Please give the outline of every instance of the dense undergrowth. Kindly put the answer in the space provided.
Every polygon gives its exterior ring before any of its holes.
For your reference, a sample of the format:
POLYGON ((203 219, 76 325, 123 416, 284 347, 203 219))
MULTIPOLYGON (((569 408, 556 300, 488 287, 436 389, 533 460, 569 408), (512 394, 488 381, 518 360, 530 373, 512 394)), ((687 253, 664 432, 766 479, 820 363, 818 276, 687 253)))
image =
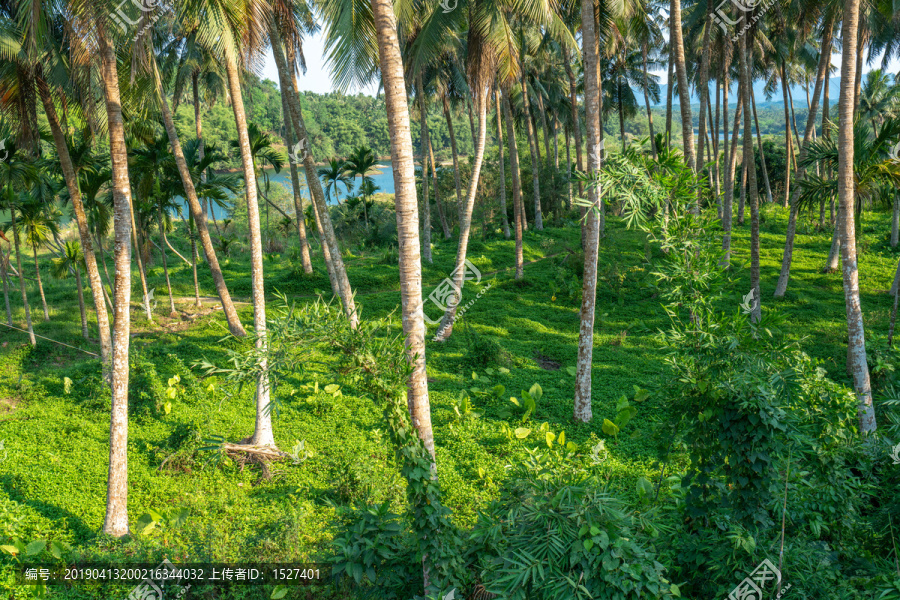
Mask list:
MULTIPOLYGON (((742 342, 743 362, 709 352, 694 365, 675 359, 665 295, 653 274, 665 256, 643 233, 610 216, 600 250, 592 424, 575 424, 571 418, 580 293, 578 228, 574 220, 525 236, 525 279, 513 280, 513 244, 492 231, 469 244, 469 257, 492 287, 471 306, 448 343, 428 343, 427 358, 441 494, 469 580, 455 582, 476 590, 484 573, 515 574, 515 551, 533 550, 554 514, 563 545, 574 535, 584 556, 563 552, 555 561, 572 560, 571 572, 621 573, 601 590, 632 577, 655 589, 645 596, 724 597, 765 557, 778 561, 783 497, 772 490, 788 488, 783 572, 794 598, 899 598, 888 593, 894 559, 888 560, 897 505, 891 497, 899 476, 883 441, 867 445, 855 439, 852 401, 848 409, 845 385, 846 332, 840 274, 821 273, 831 236, 803 219, 798 230, 791 283, 785 300, 771 300, 780 262, 787 210, 769 206, 762 211, 762 310, 773 321, 771 342, 732 330, 748 287, 749 228, 736 228, 733 276, 712 308, 737 315, 718 325, 742 342), (791 371, 799 393, 789 400, 768 396, 771 436, 744 422, 757 437, 749 451, 771 452, 764 489, 742 491, 739 443, 707 466, 705 488, 685 488, 691 449, 669 443, 677 438, 712 447, 717 432, 699 425, 674 437, 674 424, 707 411, 735 409, 708 403, 702 375, 718 368, 716 379, 740 391, 749 364, 768 352, 773 357, 760 372, 767 377, 791 371), (597 519, 585 531, 564 529, 580 518, 597 519), (778 412, 799 397, 802 401, 792 417, 778 412), (792 474, 783 469, 786 451, 795 465, 792 474), (791 432, 789 449, 774 430, 791 432)), ((105 509, 109 402, 96 361, 86 354, 42 340, 32 349, 20 332, 0 331, 0 541, 52 541, 70 558, 112 561, 337 562, 350 577, 334 587, 290 591, 301 598, 408 597, 421 592, 422 574, 409 521, 407 487, 384 400, 342 365, 341 353, 320 340, 304 349, 303 362, 279 381, 275 437, 281 449, 298 451, 297 460, 274 463, 268 479, 258 468, 216 460, 215 440, 239 440, 253 432, 252 386, 239 389, 219 377, 204 377, 197 363, 223 364, 242 344, 228 337, 220 313, 179 305, 191 319, 168 320, 161 269, 152 265, 148 275, 159 303, 155 325, 134 310, 129 437, 129 509, 135 535, 121 542, 98 535, 105 509), (353 567, 336 549, 361 539, 380 543, 376 577, 363 572, 354 586, 353 567)), ((861 294, 877 401, 889 400, 898 356, 886 348, 890 283, 899 257, 886 246, 887 215, 865 214, 860 229, 861 294)), ((396 255, 387 247, 360 244, 346 249, 346 264, 366 320, 393 320, 398 302, 396 255)), ((330 286, 320 261, 313 276, 304 276, 288 250, 265 261, 267 290, 274 307, 276 290, 302 308, 330 286)), ((71 282, 46 282, 52 321, 35 323, 36 333, 85 349, 71 282)), ((434 265, 423 265, 426 296, 452 269, 456 245, 434 232, 434 265)), ((222 265, 234 297, 249 296, 250 276, 247 258, 237 252, 222 265)), ((129 588, 50 589, 51 598, 125 597, 129 588)), ((193 298, 191 268, 170 260, 176 297, 193 298)), ((6 557, 0 569, 0 588, 19 599, 31 593, 12 585, 12 560, 6 557)), ((199 597, 261 598, 253 587, 220 594, 195 590, 199 597)), ((510 598, 566 597, 526 588, 510 598)), ((203 292, 214 295, 211 278, 200 266, 203 292)), ((883 431, 889 433, 888 406, 878 408, 883 431)), ((251 322, 251 305, 239 305, 243 321, 251 322)))

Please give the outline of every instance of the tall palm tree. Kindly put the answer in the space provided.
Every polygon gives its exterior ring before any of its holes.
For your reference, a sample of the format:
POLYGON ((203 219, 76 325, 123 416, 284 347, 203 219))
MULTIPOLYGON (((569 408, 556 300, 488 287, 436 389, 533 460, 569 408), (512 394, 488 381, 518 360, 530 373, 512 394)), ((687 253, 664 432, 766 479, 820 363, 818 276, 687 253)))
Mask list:
POLYGON ((327 166, 319 167, 318 172, 323 183, 326 197, 330 203, 333 192, 335 197, 336 202, 340 203, 340 196, 339 185, 343 185, 347 193, 351 192, 353 185, 352 180, 348 172, 346 161, 334 157, 329 160, 327 166))
POLYGON ((754 155, 752 120, 751 107, 752 103, 751 92, 752 84, 748 43, 750 32, 740 36, 740 71, 744 110, 744 121, 743 160, 748 176, 748 192, 751 208, 751 264, 750 283, 754 301, 752 307, 751 317, 755 322, 761 319, 759 222, 759 202, 754 155))
POLYGON ((412 142, 403 66, 391 0, 372 0, 372 7, 391 141, 391 152, 395 189, 395 206, 398 234, 402 321, 406 344, 407 358, 413 370, 407 383, 407 399, 412 422, 432 458, 432 473, 437 475, 426 369, 425 344, 426 332, 423 315, 418 214, 412 142))
POLYGON ((52 275, 58 279, 64 279, 68 277, 69 273, 74 273, 79 304, 83 337, 89 340, 89 332, 82 284, 81 271, 85 268, 84 255, 82 251, 80 243, 76 240, 65 242, 61 256, 52 259, 52 275))
POLYGON ((690 98, 685 51, 682 28, 681 0, 671 0, 670 5, 669 23, 670 29, 670 47, 677 82, 682 125, 682 131, 683 149, 686 162, 692 170, 696 170, 696 165, 693 132, 693 123, 691 113, 690 98))
MULTIPOLYGON (((360 186, 371 180, 370 174, 374 171, 377 161, 374 153, 369 147, 361 146, 354 149, 346 159, 345 164, 347 175, 353 180, 357 177, 361 178, 360 186)), ((368 227, 369 223, 366 202, 363 203, 366 226, 368 227)))
POLYGON ((839 146, 842 150, 839 155, 838 175, 840 207, 839 216, 842 268, 848 332, 848 369, 852 375, 854 387, 858 400, 860 431, 867 434, 876 431, 876 423, 866 351, 862 312, 860 302, 859 283, 854 216, 855 195, 854 190, 854 142, 855 84, 857 65, 857 41, 860 0, 845 0, 843 13, 841 78, 838 113, 839 125, 839 146))
POLYGON ((26 242, 32 249, 36 280, 41 298, 45 322, 49 320, 49 312, 43 286, 38 258, 38 250, 58 235, 59 231, 57 220, 60 215, 59 211, 54 206, 45 204, 42 200, 30 194, 25 201, 19 207, 21 217, 20 226, 26 242))

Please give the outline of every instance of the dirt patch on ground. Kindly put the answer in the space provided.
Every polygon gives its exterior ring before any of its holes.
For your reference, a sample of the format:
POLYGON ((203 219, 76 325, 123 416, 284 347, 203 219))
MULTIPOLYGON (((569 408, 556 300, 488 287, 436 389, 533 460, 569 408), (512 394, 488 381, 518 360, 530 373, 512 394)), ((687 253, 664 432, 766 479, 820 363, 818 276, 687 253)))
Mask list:
POLYGON ((561 366, 560 362, 554 360, 538 351, 534 352, 534 360, 542 369, 551 371, 555 371, 559 370, 561 366))
POLYGON ((21 401, 11 397, 6 398, 0 398, 0 416, 9 414, 13 412, 17 408, 21 401))

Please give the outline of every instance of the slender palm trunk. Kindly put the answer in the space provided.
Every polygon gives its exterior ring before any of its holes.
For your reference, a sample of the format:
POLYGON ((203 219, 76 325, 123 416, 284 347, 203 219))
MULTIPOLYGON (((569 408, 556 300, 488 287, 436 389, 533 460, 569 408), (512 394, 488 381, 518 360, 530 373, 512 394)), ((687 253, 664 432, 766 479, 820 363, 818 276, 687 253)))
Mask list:
MULTIPOLYGON (((575 148, 576 162, 577 168, 580 172, 584 170, 582 155, 582 148, 581 129, 578 106, 577 83, 575 75, 571 66, 568 51, 565 47, 562 50, 565 69, 569 84, 570 107, 572 115, 571 119, 575 148)), ((578 187, 578 191, 579 195, 583 193, 583 186, 579 180, 578 187)))
MULTIPOLYGON (((592 418, 592 360, 594 341, 594 325, 596 304, 597 267, 600 232, 598 216, 599 189, 591 185, 587 191, 592 207, 587 211, 583 242, 584 254, 584 266, 577 365, 576 370, 573 416, 576 421, 589 422, 592 418)), ((584 1, 581 12, 583 53, 584 67, 585 115, 588 148, 598 148, 600 141, 600 85, 598 64, 599 60, 594 19, 594 2, 584 1)), ((587 171, 592 174, 599 170, 601 157, 597 151, 588 152, 587 171)))
POLYGON ((458 212, 461 211, 462 203, 462 199, 458 152, 456 138, 449 103, 446 94, 442 94, 442 106, 445 119, 447 123, 451 146, 457 202, 457 206, 458 212))
MULTIPOLYGON (((429 134, 427 141, 428 143, 428 148, 432 177, 432 190, 434 197, 434 204, 440 207, 440 202, 438 182, 438 176, 436 163, 433 149, 433 145, 429 134)), ((432 211, 429 210, 429 232, 431 229, 430 223, 432 216, 432 211)))
POLYGON ((200 299, 198 278, 197 265, 199 259, 196 242, 196 233, 194 225, 193 215, 189 215, 188 233, 191 239, 191 263, 193 280, 195 295, 195 307, 200 308, 202 304, 200 299))
POLYGON ((452 333, 458 304, 461 299, 461 295, 467 270, 466 264, 467 247, 471 226, 472 216, 478 187, 480 172, 482 166, 486 142, 487 128, 487 106, 490 96, 489 89, 486 85, 476 86, 474 101, 478 117, 478 126, 472 175, 463 213, 460 214, 460 234, 454 273, 454 284, 459 292, 455 299, 448 302, 448 306, 434 339, 438 341, 445 341, 452 333))
POLYGON ((7 323, 10 327, 13 325, 11 308, 9 296, 9 292, 8 271, 7 266, 9 262, 9 254, 3 252, 2 248, 0 248, 0 279, 2 279, 3 291, 5 304, 7 323))
POLYGON ((41 299, 45 322, 50 320, 49 316, 49 312, 42 283, 38 258, 38 250, 36 245, 32 243, 33 258, 36 275, 36 279, 41 299))
POLYGON ((773 201, 773 198, 770 185, 762 143, 761 132, 757 115, 757 111, 755 101, 755 93, 754 95, 751 85, 751 94, 753 117, 756 130, 757 145, 760 155, 760 161, 764 184, 767 196, 767 201, 770 205, 773 201))
MULTIPOLYGON (((192 83, 196 138, 199 140, 198 154, 201 161, 205 158, 205 141, 202 132, 202 119, 199 92, 199 70, 195 70, 191 75, 192 83)), ((205 182, 206 176, 204 172, 201 176, 201 180, 205 182)))
POLYGON ((100 67, 108 124, 112 177, 111 185, 114 205, 114 233, 115 247, 114 320, 112 340, 112 372, 109 464, 106 513, 103 528, 104 533, 117 537, 121 537, 129 533, 127 504, 128 490, 128 462, 127 451, 128 429, 128 399, 131 304, 131 241, 133 224, 127 150, 121 106, 115 50, 106 36, 102 24, 97 24, 100 67))
POLYGON ((564 128, 565 142, 566 162, 567 195, 566 200, 566 210, 571 210, 573 195, 572 174, 572 167, 570 145, 570 133, 568 124, 564 124, 564 128))
POLYGON ((300 104, 298 88, 293 72, 288 68, 280 35, 274 23, 269 28, 274 56, 280 79, 291 84, 284 86, 282 93, 287 90, 287 100, 289 112, 297 138, 305 142, 303 147, 307 149, 303 156, 303 164, 311 197, 317 211, 321 230, 323 245, 328 245, 331 262, 345 314, 355 329, 359 321, 353 294, 334 231, 307 133, 300 104))
POLYGON ((751 246, 750 250, 751 262, 750 270, 751 288, 754 292, 751 319, 757 323, 761 318, 760 271, 759 207, 759 199, 754 162, 753 133, 752 126, 752 82, 750 70, 746 36, 741 36, 741 62, 742 90, 744 101, 744 140, 743 144, 745 169, 748 179, 748 191, 751 215, 751 246))
POLYGON ((677 78, 682 125, 682 131, 685 159, 688 166, 693 170, 697 170, 696 164, 688 77, 686 67, 685 52, 682 31, 681 0, 671 0, 670 7, 670 42, 674 54, 675 68, 677 78))
MULTIPOLYGON (((297 166, 292 159, 289 163, 297 231, 300 244, 302 268, 306 274, 312 274, 313 270, 303 211, 303 202, 300 190, 299 178, 297 166)), ((284 125, 286 136, 286 141, 291 148, 297 141, 290 118, 284 118, 284 125)), ((281 94, 283 115, 289 115, 286 97, 281 94)), ((280 82, 282 88, 290 83, 280 82)), ((337 195, 337 184, 334 189, 337 195)))
MULTIPOLYGON (((729 150, 726 157, 723 214, 722 222, 723 232, 723 254, 720 264, 726 268, 730 268, 732 229, 734 212, 733 207, 735 182, 737 138, 743 103, 740 82, 738 88, 738 97, 735 108, 733 131, 729 150)), ((726 120, 725 135, 728 139, 727 122, 726 120)))
POLYGON ((502 224, 504 237, 508 240, 511 236, 507 214, 507 201, 506 180, 504 150, 504 143, 501 118, 501 105, 499 87, 497 87, 494 94, 496 115, 497 131, 497 139, 499 155, 499 172, 500 194, 500 207, 502 218, 502 224))
MULTIPOLYGON (((798 203, 801 190, 800 183, 806 175, 806 169, 799 166, 805 161, 815 128, 819 99, 824 84, 826 79, 831 57, 831 33, 834 23, 834 17, 829 17, 824 26, 824 37, 818 65, 816 82, 812 97, 803 139, 800 146, 795 177, 795 186, 793 192, 781 269, 774 296, 783 298, 789 282, 799 207, 798 203)), ((784 70, 782 79, 786 79, 784 70)))
POLYGON ((643 78, 643 88, 646 110, 648 118, 652 157, 655 161, 657 158, 657 153, 653 123, 653 117, 650 102, 649 93, 648 70, 648 43, 644 42, 641 47, 643 68, 642 72, 643 78))
MULTIPOLYGON (((697 157, 697 173, 701 172, 701 167, 704 162, 704 148, 707 130, 706 121, 706 115, 710 101, 709 96, 709 69, 710 57, 712 17, 713 2, 706 2, 706 14, 704 22, 704 29, 698 85, 700 96, 697 157)), ((702 208, 701 204, 703 195, 702 187, 698 185, 697 210, 698 215, 702 208)), ((690 126, 692 132, 692 122, 690 126)))
POLYGON ((746 153, 742 153, 741 191, 739 199, 738 212, 738 224, 743 225, 745 221, 745 210, 747 194, 748 170, 749 172, 747 157, 746 153))
POLYGON ((268 344, 263 269, 263 252, 255 170, 252 157, 246 117, 240 83, 236 56, 226 50, 225 55, 225 65, 237 131, 245 183, 245 192, 248 210, 248 224, 251 255, 251 284, 254 313, 254 331, 256 338, 255 345, 263 357, 260 362, 260 372, 256 387, 256 418, 252 444, 262 446, 276 446, 273 433, 270 405, 270 391, 265 354, 268 344))
POLYGON ((75 264, 74 271, 75 269, 76 284, 78 296, 82 330, 82 335, 84 339, 89 339, 89 334, 85 304, 80 271, 80 267, 75 264))
POLYGON ((874 433, 877 428, 868 367, 861 306, 853 208, 855 196, 854 177, 854 142, 853 117, 855 113, 856 96, 853 85, 857 79, 857 34, 861 0, 845 0, 843 18, 841 83, 838 113, 839 125, 839 146, 842 150, 839 154, 839 194, 841 210, 841 243, 843 284, 846 306, 848 337, 848 369, 852 375, 854 387, 858 400, 860 431, 864 434, 874 433))
POLYGON ((670 44, 670 49, 668 58, 667 85, 666 109, 665 140, 667 147, 671 144, 672 109, 674 94, 675 79, 674 68, 674 54, 670 44))
POLYGON ((17 263, 16 270, 18 275, 20 288, 26 320, 26 325, 30 340, 32 346, 36 346, 36 339, 34 334, 30 307, 28 302, 21 257, 19 233, 15 213, 15 208, 10 205, 11 226, 13 233, 15 252, 17 263))
POLYGON ((889 292, 890 295, 896 295, 900 286, 900 261, 898 261, 898 265, 895 274, 892 285, 889 292))
POLYGON ((135 221, 133 205, 133 199, 130 194, 128 196, 131 227, 132 242, 136 250, 134 254, 137 262, 143 295, 143 305, 148 321, 153 323, 152 311, 144 267, 144 264, 135 221))
MULTIPOLYGON (((435 455, 426 370, 425 345, 426 330, 423 318, 421 278, 418 233, 418 213, 411 134, 402 59, 400 52, 391 0, 372 0, 372 6, 376 24, 380 61, 391 142, 391 151, 395 188, 395 206, 397 218, 403 331, 406 339, 407 358, 413 370, 407 383, 408 407, 414 426, 433 460, 435 455)), ((432 461, 432 474, 437 477, 437 465, 432 461)))
POLYGON ((717 205, 718 217, 721 218, 721 185, 720 162, 719 158, 720 154, 720 141, 718 136, 720 119, 720 98, 721 100, 720 80, 716 78, 715 118, 713 119, 710 106, 709 132, 712 138, 710 147, 712 151, 713 156, 711 160, 713 171, 713 177, 715 185, 715 193, 717 201, 717 205))
POLYGON ((178 314, 175 308, 174 299, 167 264, 167 256, 165 251, 166 239, 165 227, 160 210, 158 210, 157 213, 158 226, 160 230, 160 234, 164 243, 160 248, 169 301, 170 307, 169 318, 177 318, 178 314))
POLYGON ((420 113, 420 154, 422 162, 423 222, 422 257, 429 264, 433 263, 431 248, 431 221, 430 217, 431 209, 429 197, 429 164, 427 146, 428 137, 427 116, 427 109, 424 97, 424 91, 421 82, 421 75, 418 79, 418 94, 420 113))
MULTIPOLYGON (((724 219, 725 210, 724 205, 724 197, 729 194, 729 186, 732 187, 731 193, 733 197, 733 181, 729 173, 730 165, 729 122, 728 110, 729 106, 729 90, 730 82, 728 76, 728 61, 730 61, 730 54, 731 46, 730 41, 726 40, 722 70, 721 76, 722 80, 723 102, 722 121, 721 125, 722 135, 723 155, 724 163, 722 171, 723 187, 723 196, 718 200, 721 205, 719 219, 724 219)), ((718 126, 716 129, 716 136, 720 135, 718 126)))
POLYGON ((509 100, 509 93, 506 89, 502 94, 502 102, 509 152, 514 214, 515 248, 515 279, 521 279, 524 275, 523 248, 523 234, 525 218, 524 213, 524 202, 522 196, 517 141, 515 135, 512 113, 509 100))
MULTIPOLYGON (((188 204, 200 237, 201 244, 219 296, 230 332, 237 337, 242 337, 246 334, 238 316, 218 261, 206 223, 205 215, 197 196, 195 187, 186 162, 165 93, 155 59, 153 65, 158 97, 166 131, 188 204)), ((174 305, 170 293, 170 305, 174 314, 174 305)), ((198 137, 202 134, 198 124, 198 137)))
POLYGON ((896 248, 900 239, 900 196, 895 192, 894 196, 891 226, 890 247, 896 248))
POLYGON ((524 116, 531 157, 534 204, 535 217, 534 217, 535 229, 539 231, 543 230, 543 223, 540 199, 540 187, 539 183, 540 175, 540 159, 538 155, 538 142, 536 139, 536 133, 533 129, 532 124, 530 103, 527 83, 523 72, 521 76, 521 83, 523 103, 524 116))
POLYGON ((792 142, 793 138, 790 127, 790 117, 788 103, 788 93, 787 88, 789 84, 787 80, 785 62, 783 58, 780 66, 782 85, 782 92, 784 105, 785 127, 786 169, 785 176, 784 199, 784 207, 790 206, 791 178, 791 173, 792 159, 794 154, 792 142))

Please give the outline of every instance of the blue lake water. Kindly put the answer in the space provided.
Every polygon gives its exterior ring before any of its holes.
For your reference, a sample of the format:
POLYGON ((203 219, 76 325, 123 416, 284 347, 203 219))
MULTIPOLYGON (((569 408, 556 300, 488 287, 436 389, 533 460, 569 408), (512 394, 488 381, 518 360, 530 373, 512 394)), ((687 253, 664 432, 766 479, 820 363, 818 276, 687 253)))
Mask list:
MULTIPOLYGON (((378 188, 378 193, 394 193, 394 185, 392 167, 390 163, 376 165, 379 172, 370 176, 378 188)), ((268 177, 271 187, 282 185, 288 192, 292 194, 292 182, 289 168, 284 168, 278 174, 271 169, 266 170, 264 174, 268 177)), ((303 169, 298 170, 301 188, 301 196, 309 202, 310 196, 303 169)), ((213 205, 213 215, 215 219, 229 218, 228 209, 213 205)), ((339 189, 342 201, 348 196, 346 189, 342 185, 339 189)), ((188 213, 186 202, 181 198, 177 198, 184 209, 185 217, 188 213)), ((353 192, 357 189, 362 179, 358 177, 354 181, 353 192)), ((260 206, 262 209, 264 200, 260 199, 260 206)), ((331 203, 336 204, 336 199, 332 198, 331 203)), ((259 184, 263 185, 262 177, 259 184)), ((293 210, 287 213, 292 214, 293 210)))

